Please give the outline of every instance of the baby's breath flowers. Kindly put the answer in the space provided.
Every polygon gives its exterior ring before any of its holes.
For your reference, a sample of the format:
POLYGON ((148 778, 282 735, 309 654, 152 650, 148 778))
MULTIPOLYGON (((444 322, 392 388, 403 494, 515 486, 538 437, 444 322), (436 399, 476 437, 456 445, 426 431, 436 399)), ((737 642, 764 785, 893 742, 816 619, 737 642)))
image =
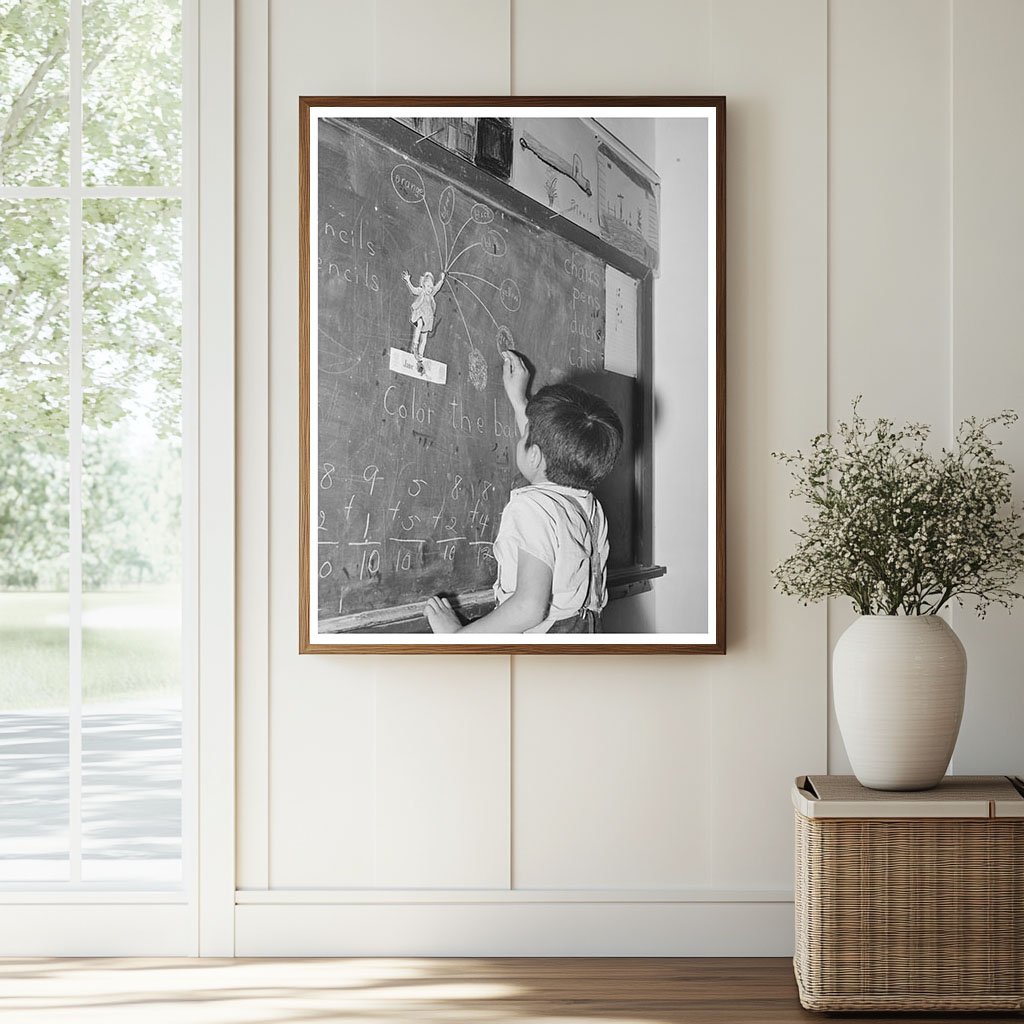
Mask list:
POLYGON ((994 454, 1000 444, 986 433, 994 426, 1008 427, 1019 418, 1010 410, 984 419, 968 418, 961 423, 952 449, 933 455, 925 450, 930 427, 912 422, 899 428, 883 418, 870 427, 860 415, 856 399, 850 423, 839 423, 837 434, 823 433, 814 438, 809 452, 771 453, 789 467, 796 484, 791 495, 804 497, 811 506, 793 554, 774 569, 775 588, 807 603, 835 596, 850 596, 858 612, 865 615, 934 614, 950 601, 970 598, 982 618, 993 603, 1008 608, 1023 595, 1014 589, 1024 568, 1024 518, 1011 499, 1010 466, 994 454))

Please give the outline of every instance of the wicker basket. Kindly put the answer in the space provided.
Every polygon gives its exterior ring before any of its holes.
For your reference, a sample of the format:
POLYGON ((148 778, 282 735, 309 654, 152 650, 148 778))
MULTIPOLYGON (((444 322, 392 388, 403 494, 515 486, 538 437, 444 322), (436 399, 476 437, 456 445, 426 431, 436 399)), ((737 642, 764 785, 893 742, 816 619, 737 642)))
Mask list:
POLYGON ((796 950, 794 963, 801 1004, 807 1009, 825 1011, 1024 1010, 1024 786, 1005 777, 948 777, 937 789, 922 793, 883 793, 864 789, 850 776, 816 776, 797 780, 793 795, 796 812, 796 950))

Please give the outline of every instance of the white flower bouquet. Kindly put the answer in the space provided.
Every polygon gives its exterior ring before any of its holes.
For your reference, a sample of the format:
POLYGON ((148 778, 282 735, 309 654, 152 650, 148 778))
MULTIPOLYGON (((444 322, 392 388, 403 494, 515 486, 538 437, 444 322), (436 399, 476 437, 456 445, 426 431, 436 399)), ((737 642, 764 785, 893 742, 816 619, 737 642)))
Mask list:
POLYGON ((793 531, 798 539, 797 550, 774 569, 775 589, 809 603, 833 596, 848 596, 862 615, 934 615, 950 601, 971 598, 981 618, 993 603, 1008 608, 1023 595, 1014 589, 1024 567, 1024 518, 1012 502, 1010 467, 994 450, 1002 443, 987 436, 990 427, 1011 425, 1019 418, 1011 410, 983 419, 968 418, 960 424, 953 447, 934 456, 925 449, 930 427, 914 423, 898 428, 884 418, 869 426, 859 414, 856 399, 850 423, 839 423, 837 434, 823 433, 814 438, 809 452, 771 453, 789 467, 796 484, 791 495, 804 497, 812 508, 803 518, 804 530, 793 531))

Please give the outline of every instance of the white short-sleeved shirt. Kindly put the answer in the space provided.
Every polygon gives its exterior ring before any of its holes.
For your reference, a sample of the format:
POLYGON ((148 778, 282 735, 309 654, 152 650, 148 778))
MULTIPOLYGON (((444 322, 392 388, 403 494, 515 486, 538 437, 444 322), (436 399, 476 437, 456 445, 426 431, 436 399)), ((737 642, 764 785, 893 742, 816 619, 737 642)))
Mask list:
POLYGON ((525 551, 551 568, 553 577, 551 602, 546 620, 526 632, 545 633, 556 622, 574 615, 587 605, 591 592, 591 561, 592 545, 590 529, 571 498, 575 498, 596 527, 602 576, 601 607, 606 603, 605 577, 608 554, 608 532, 606 519, 599 501, 588 491, 547 482, 514 489, 503 513, 493 549, 498 568, 494 591, 498 604, 508 599, 516 589, 519 550, 525 551))

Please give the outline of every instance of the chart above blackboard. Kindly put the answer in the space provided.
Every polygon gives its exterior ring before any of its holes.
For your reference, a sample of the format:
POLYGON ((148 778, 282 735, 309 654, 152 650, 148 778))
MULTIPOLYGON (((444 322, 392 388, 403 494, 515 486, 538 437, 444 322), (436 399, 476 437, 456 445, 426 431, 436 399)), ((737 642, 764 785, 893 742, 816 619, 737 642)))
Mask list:
POLYGON ((429 143, 446 149, 503 180, 518 191, 640 261, 645 266, 657 270, 660 241, 659 178, 654 171, 619 142, 603 123, 590 118, 562 117, 475 118, 471 117, 411 116, 399 119, 429 143))

